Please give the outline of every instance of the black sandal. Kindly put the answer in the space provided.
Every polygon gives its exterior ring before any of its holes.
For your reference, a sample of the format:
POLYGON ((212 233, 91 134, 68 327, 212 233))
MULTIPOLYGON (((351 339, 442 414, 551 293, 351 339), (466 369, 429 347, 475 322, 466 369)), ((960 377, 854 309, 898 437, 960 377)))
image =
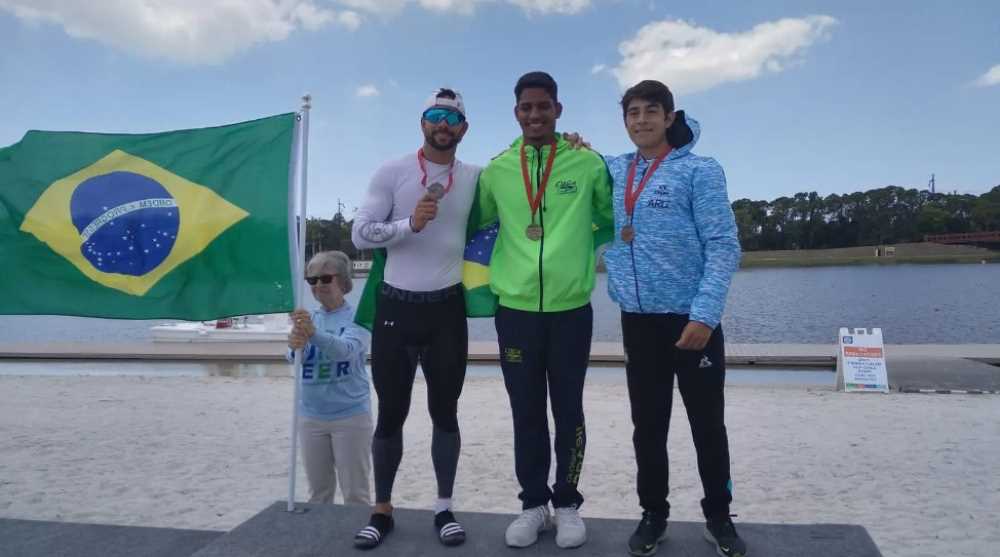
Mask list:
POLYGON ((394 521, 391 515, 377 513, 372 514, 368 525, 363 528, 356 533, 354 539, 354 546, 359 549, 372 549, 378 546, 392 530, 394 526, 394 521))
POLYGON ((442 544, 446 546, 456 546, 465 542, 466 534, 462 526, 458 523, 453 514, 450 510, 445 510, 435 515, 434 525, 438 530, 439 539, 442 544))

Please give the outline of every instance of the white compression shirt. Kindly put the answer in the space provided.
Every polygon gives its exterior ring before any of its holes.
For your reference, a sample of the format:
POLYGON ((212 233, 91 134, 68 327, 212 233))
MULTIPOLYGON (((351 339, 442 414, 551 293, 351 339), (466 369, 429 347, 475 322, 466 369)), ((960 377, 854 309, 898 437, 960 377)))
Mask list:
MULTIPOLYGON (((439 202, 437 215, 417 234, 410 226, 410 217, 426 189, 421 183, 422 175, 416 153, 386 163, 377 170, 369 186, 366 198, 355 217, 352 230, 352 241, 358 249, 387 248, 387 258, 384 279, 389 285, 404 290, 422 292, 438 290, 461 282, 463 257, 468 217, 481 167, 465 164, 456 159, 453 170, 454 185, 439 202)), ((425 160, 428 185, 438 182, 444 186, 448 185, 449 166, 436 164, 425 160)))

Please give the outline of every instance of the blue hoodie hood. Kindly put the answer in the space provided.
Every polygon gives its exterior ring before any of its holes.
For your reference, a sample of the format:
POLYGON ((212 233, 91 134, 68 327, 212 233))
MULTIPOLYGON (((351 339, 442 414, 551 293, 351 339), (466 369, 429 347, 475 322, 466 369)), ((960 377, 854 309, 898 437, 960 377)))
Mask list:
POLYGON ((689 154, 700 137, 701 127, 697 120, 691 118, 686 115, 685 111, 681 110, 676 112, 675 120, 673 124, 667 131, 667 138, 673 150, 669 158, 677 158, 689 154))

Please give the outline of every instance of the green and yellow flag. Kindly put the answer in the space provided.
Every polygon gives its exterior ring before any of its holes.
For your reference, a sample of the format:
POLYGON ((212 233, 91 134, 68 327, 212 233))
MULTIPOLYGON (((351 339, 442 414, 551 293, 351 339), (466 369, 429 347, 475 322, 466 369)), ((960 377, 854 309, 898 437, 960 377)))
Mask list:
POLYGON ((289 193, 295 113, 226 126, 149 134, 107 134, 29 131, 19 143, 0 149, 0 263, 0 314, 45 314, 134 319, 168 318, 202 320, 235 315, 283 312, 293 308, 289 193))

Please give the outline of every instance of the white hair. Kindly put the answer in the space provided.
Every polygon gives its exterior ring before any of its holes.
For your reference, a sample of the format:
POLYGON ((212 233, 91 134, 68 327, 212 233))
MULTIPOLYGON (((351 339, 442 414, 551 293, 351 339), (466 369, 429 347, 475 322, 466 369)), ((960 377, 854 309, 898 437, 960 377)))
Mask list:
POLYGON ((329 268, 336 277, 341 288, 345 294, 350 292, 353 288, 352 271, 352 264, 350 258, 344 253, 340 251, 323 251, 313 255, 306 268, 315 266, 320 269, 329 268))

